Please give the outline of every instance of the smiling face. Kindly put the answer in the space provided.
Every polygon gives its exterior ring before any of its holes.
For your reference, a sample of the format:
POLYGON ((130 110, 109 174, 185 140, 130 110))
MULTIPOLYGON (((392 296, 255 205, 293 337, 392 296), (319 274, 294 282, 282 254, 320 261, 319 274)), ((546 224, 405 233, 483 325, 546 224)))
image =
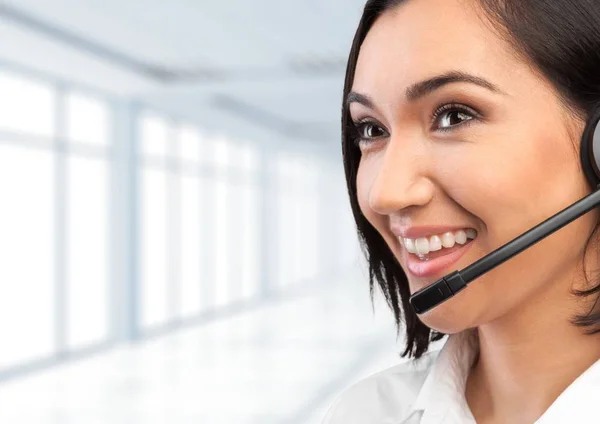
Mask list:
MULTIPOLYGON (((386 242, 407 275, 411 294, 451 272, 461 269, 499 247, 587 194, 589 190, 578 160, 579 138, 584 125, 568 114, 552 86, 544 80, 501 39, 482 18, 475 2, 456 0, 409 0, 379 18, 368 33, 360 51, 351 93, 348 97, 350 114, 360 138, 357 142, 362 153, 357 178, 357 194, 361 211, 386 242), (429 249, 436 250, 420 257, 412 252, 424 253, 429 249)), ((525 305, 564 309, 572 281, 580 270, 585 244, 599 216, 593 211, 478 279, 453 298, 420 317, 426 325, 439 331, 452 333, 497 319, 525 305)))

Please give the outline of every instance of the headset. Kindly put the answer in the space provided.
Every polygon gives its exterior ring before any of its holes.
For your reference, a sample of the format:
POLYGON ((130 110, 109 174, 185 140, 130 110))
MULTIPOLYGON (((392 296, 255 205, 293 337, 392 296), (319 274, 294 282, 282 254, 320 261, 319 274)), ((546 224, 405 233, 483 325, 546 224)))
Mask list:
POLYGON ((422 314, 436 307, 467 287, 469 283, 560 229, 600 205, 600 106, 588 120, 581 139, 580 154, 580 161, 587 180, 594 189, 592 193, 561 211, 480 259, 460 271, 455 271, 447 275, 428 286, 414 293, 410 298, 410 303, 417 314, 422 314))

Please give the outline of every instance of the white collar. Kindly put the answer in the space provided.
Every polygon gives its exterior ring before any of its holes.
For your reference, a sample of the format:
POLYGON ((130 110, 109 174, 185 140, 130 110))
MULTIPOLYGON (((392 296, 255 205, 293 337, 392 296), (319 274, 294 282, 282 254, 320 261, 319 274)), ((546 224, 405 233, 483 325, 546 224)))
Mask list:
POLYGON ((478 355, 479 349, 478 333, 476 329, 470 329, 450 336, 441 350, 430 370, 418 394, 411 413, 418 411, 423 412, 421 423, 438 422, 449 414, 455 415, 459 418, 461 423, 476 423, 466 401, 465 394, 466 384, 470 369, 478 355), (452 406, 453 410, 447 410, 452 406))
MULTIPOLYGON (((470 329, 450 336, 434 362, 412 407, 411 413, 422 412, 421 424, 438 423, 442 421, 475 424, 475 420, 467 404, 465 393, 467 379, 471 368, 479 352, 479 341, 476 329, 470 329)), ((596 424, 600 422, 600 411, 598 407, 600 388, 600 360, 598 360, 565 389, 555 401, 534 424, 562 424, 569 422, 580 424, 596 424)))

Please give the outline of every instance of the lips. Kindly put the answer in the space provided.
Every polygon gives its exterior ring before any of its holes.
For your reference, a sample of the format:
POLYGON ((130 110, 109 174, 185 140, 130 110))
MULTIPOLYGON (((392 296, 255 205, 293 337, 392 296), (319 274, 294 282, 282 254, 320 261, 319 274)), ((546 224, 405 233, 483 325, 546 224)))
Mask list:
POLYGON ((441 277, 458 269, 455 265, 472 247, 474 240, 470 240, 463 245, 456 245, 451 248, 446 248, 436 252, 431 252, 428 256, 427 260, 421 260, 417 255, 408 253, 406 250, 403 250, 408 270, 414 277, 441 277))

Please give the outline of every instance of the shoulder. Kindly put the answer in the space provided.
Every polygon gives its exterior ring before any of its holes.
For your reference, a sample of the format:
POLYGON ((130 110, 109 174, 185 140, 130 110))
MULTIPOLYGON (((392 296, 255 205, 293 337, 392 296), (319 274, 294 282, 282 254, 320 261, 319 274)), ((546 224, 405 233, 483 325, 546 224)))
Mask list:
POLYGON ((322 424, 348 424, 390 422, 400 420, 408 414, 425 380, 430 369, 438 355, 440 351, 434 351, 426 354, 417 360, 410 360, 377 373, 356 383, 341 394, 330 407, 322 424))

